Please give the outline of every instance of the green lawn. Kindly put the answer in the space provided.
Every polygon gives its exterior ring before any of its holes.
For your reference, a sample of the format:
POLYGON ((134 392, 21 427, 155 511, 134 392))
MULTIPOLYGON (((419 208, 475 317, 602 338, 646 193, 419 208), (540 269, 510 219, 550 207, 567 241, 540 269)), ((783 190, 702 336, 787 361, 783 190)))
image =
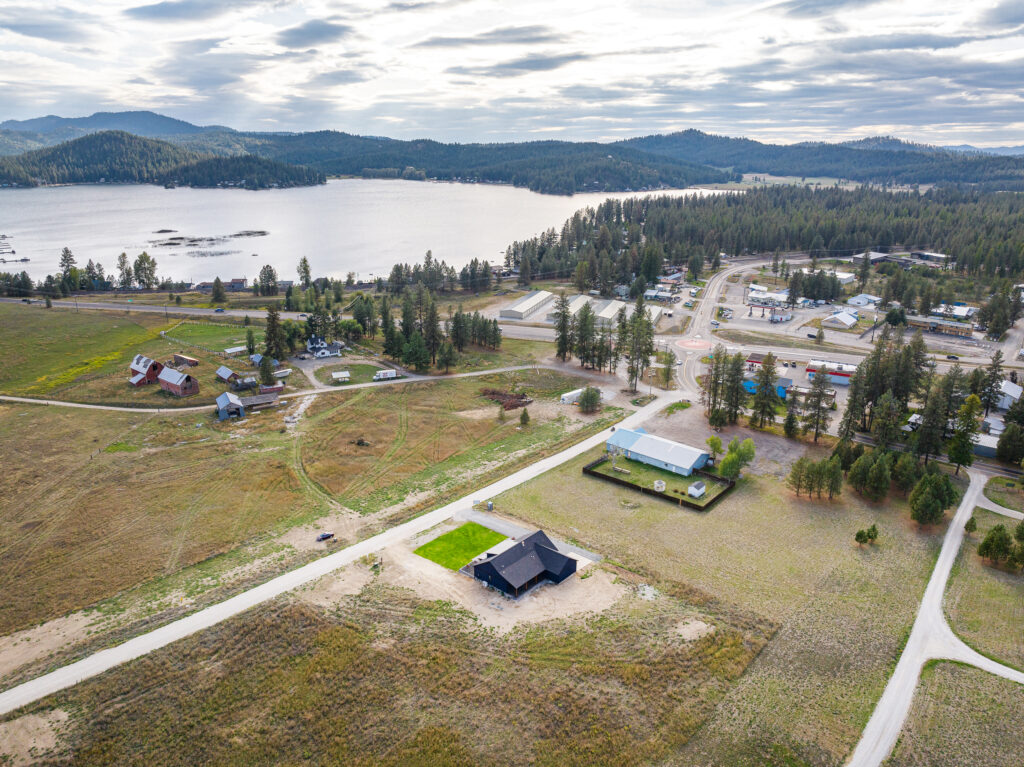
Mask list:
POLYGON ((504 536, 476 523, 468 522, 416 549, 414 553, 452 570, 457 570, 492 546, 504 540, 504 536))
POLYGON ((344 386, 350 384, 363 383, 371 381, 375 373, 385 368, 373 364, 363 363, 340 363, 325 366, 317 369, 315 373, 317 380, 325 384, 344 386), (351 373, 349 382, 337 382, 332 379, 331 373, 347 370, 351 373))
POLYGON ((217 351, 222 351, 226 348, 245 345, 247 338, 247 330, 252 329, 257 346, 262 345, 264 338, 263 328, 253 325, 248 327, 238 323, 208 323, 184 322, 166 332, 168 336, 186 343, 204 347, 217 351))

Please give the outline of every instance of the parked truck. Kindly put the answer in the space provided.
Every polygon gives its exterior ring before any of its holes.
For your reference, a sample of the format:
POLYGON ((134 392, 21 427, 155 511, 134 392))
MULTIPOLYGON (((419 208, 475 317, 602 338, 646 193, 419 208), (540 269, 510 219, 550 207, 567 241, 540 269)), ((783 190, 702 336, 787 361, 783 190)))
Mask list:
POLYGON ((377 381, 392 380, 398 378, 397 370, 389 369, 384 369, 376 372, 373 377, 372 381, 377 381))

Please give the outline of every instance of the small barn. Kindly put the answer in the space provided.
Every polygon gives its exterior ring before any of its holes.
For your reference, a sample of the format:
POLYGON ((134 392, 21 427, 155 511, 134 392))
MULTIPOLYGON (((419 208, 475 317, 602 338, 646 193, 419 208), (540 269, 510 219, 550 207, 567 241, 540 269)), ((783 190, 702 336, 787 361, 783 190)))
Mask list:
POLYGON ((258 388, 261 395, 266 394, 274 394, 275 396, 283 391, 285 387, 285 383, 282 380, 272 385, 260 384, 258 388))
MULTIPOLYGON (((264 354, 256 353, 249 356, 251 364, 255 367, 260 367, 264 354)), ((278 360, 271 358, 271 366, 276 369, 280 364, 278 360)))
POLYGON ((233 382, 232 386, 236 391, 240 391, 252 389, 256 389, 259 385, 259 379, 254 376, 248 376, 246 377, 237 377, 233 382))
POLYGON ((239 374, 233 371, 229 368, 225 366, 219 366, 215 374, 217 379, 225 383, 231 383, 239 378, 239 374))
POLYGON ((241 399, 235 394, 231 392, 225 392, 216 397, 216 404, 219 420, 223 421, 233 417, 245 417, 245 410, 241 399))
POLYGON ((540 582, 546 580, 556 584, 560 583, 575 573, 577 564, 575 559, 561 552, 543 531, 539 530, 515 542, 512 546, 497 554, 487 553, 483 559, 468 565, 474 577, 512 597, 518 597, 540 582))
POLYGON ((181 353, 173 353, 173 361, 175 365, 180 366, 194 367, 200 364, 198 359, 181 353))
POLYGON ((165 367, 160 363, 155 361, 143 355, 137 354, 130 365, 130 374, 129 383, 136 387, 157 381, 161 371, 165 367))
POLYGON ((197 380, 190 375, 172 368, 164 367, 158 377, 158 381, 161 388, 176 396, 182 397, 195 395, 199 393, 199 384, 197 380))

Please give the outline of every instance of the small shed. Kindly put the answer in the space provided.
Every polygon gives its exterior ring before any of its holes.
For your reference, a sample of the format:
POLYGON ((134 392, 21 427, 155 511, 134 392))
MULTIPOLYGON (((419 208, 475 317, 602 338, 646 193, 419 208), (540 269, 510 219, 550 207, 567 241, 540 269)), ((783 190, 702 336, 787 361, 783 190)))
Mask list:
POLYGON ((687 490, 687 494, 691 497, 696 498, 702 498, 706 493, 706 485, 704 481, 698 481, 691 483, 687 490))
POLYGON ((259 384, 259 394, 272 394, 276 396, 285 389, 285 384, 282 380, 272 385, 259 384))
POLYGON ((224 353, 230 356, 232 356, 243 353, 247 351, 247 346, 235 346, 233 347, 229 347, 224 349, 224 353))
POLYGON ((135 387, 155 382, 158 378, 160 373, 164 367, 161 363, 155 361, 141 354, 137 354, 130 365, 130 374, 129 383, 135 387))
POLYGON ((351 381, 351 377, 350 371, 338 371, 331 373, 333 382, 338 383, 347 383, 351 381))
POLYGON ((235 379, 232 385, 236 391, 241 391, 251 389, 256 389, 259 385, 259 378, 252 376, 248 376, 246 377, 239 377, 235 379))
POLYGON ((226 383, 231 383, 239 378, 239 374, 233 371, 229 368, 225 366, 219 366, 215 374, 217 379, 226 383))
POLYGON ((182 397, 195 395, 199 393, 199 383, 194 377, 181 371, 165 366, 158 376, 158 381, 161 388, 176 396, 182 397))
POLYGON ((241 403, 244 407, 256 410, 276 404, 278 397, 278 391, 257 394, 240 398, 241 403))
POLYGON ((218 418, 222 421, 232 417, 245 417, 245 410, 241 399, 235 394, 231 392, 225 392, 216 397, 216 405, 218 412, 218 418))
POLYGON ((181 353, 173 353, 173 361, 175 365, 180 366, 194 367, 200 364, 198 359, 181 353))

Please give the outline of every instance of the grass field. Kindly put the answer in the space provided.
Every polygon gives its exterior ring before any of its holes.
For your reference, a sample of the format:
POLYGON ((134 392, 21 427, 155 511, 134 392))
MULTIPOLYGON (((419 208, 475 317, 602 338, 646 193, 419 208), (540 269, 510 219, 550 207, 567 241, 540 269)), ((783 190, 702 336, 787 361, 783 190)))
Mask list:
POLYGON ((259 534, 322 513, 323 500, 307 493, 291 462, 291 438, 278 432, 280 421, 268 413, 251 420, 244 429, 218 424, 205 416, 152 416, 24 405, 0 407, 0 498, 0 627, 0 635, 96 602, 150 579, 166 575, 233 548, 259 534))
POLYGON ((488 549, 507 537, 475 523, 469 522, 417 548, 414 553, 452 570, 457 570, 488 549))
POLYGON ((36 712, 58 707, 71 713, 67 736, 50 757, 79 765, 342 764, 358 767, 455 767, 533 765, 544 767, 611 765, 630 767, 663 762, 688 741, 766 641, 765 627, 749 616, 718 611, 665 596, 649 600, 630 595, 601 615, 554 621, 502 635, 480 630, 470 615, 442 602, 422 601, 404 590, 370 584, 357 596, 343 599, 334 611, 279 600, 34 705, 36 712), (677 627, 697 617, 715 628, 713 633, 691 642, 680 637, 677 627))
POLYGON ((317 368, 315 372, 316 379, 322 383, 330 385, 345 386, 351 384, 371 382, 376 372, 385 367, 366 363, 338 363, 317 368), (349 383, 336 382, 331 378, 331 373, 348 370, 351 374, 349 383))
POLYGON ((893 753, 885 763, 886 767, 918 767, 922 765, 970 765, 974 767, 1005 767, 1019 763, 1024 747, 1024 732, 1020 725, 1024 718, 1024 687, 973 668, 949 662, 931 662, 923 670, 909 716, 893 753))
POLYGON ((579 418, 556 405, 557 394, 580 385, 579 380, 549 370, 488 375, 469 379, 451 379, 376 389, 360 389, 339 397, 321 398, 306 413, 314 427, 302 446, 301 462, 308 476, 339 502, 365 514, 405 501, 412 509, 422 508, 415 498, 455 498, 466 487, 469 476, 478 484, 498 472, 505 474, 617 421, 623 413, 617 408, 607 408, 595 417, 579 418), (520 430, 515 412, 502 423, 496 418, 498 405, 480 396, 480 390, 488 387, 525 392, 537 401, 530 407, 531 425, 520 430), (361 439, 370 445, 356 444, 361 439))
MULTIPOLYGON (((239 372, 253 370, 244 359, 229 359, 161 337, 160 330, 168 330, 173 326, 157 315, 141 313, 126 315, 108 311, 85 311, 74 313, 0 303, 0 355, 11 364, 0 365, 0 391, 9 394, 87 403, 154 408, 194 407, 212 403, 215 397, 227 387, 215 378, 216 368, 223 363, 239 372), (128 384, 128 366, 135 355, 140 353, 165 363, 178 351, 200 360, 200 366, 188 370, 200 383, 198 396, 179 398, 164 391, 156 383, 135 388, 128 384)), ((237 336, 240 326, 215 327, 197 324, 179 326, 196 338, 216 337, 220 339, 237 336)), ((240 337, 243 344, 246 335, 242 329, 240 337)))
POLYGON ((617 468, 627 470, 628 474, 614 470, 610 460, 594 468, 597 473, 635 483, 643 487, 652 488, 655 481, 660 479, 666 483, 666 493, 684 497, 692 503, 706 505, 727 488, 724 483, 715 482, 698 475, 684 476, 623 457, 619 457, 615 463, 617 468), (698 481, 704 482, 706 486, 705 495, 698 499, 690 498, 686 493, 691 484, 698 481))
MULTIPOLYGON (((730 341, 735 343, 761 345, 779 345, 780 337, 776 335, 736 329, 722 329, 715 332, 715 337, 725 341, 730 341)), ((819 344, 811 339, 785 337, 784 342, 787 347, 811 350, 830 350, 848 352, 854 352, 861 351, 855 348, 840 345, 827 341, 819 344)))
MULTIPOLYGON (((458 362, 448 372, 455 373, 467 372, 503 367, 543 363, 551 360, 556 352, 554 342, 507 338, 503 338, 500 349, 495 350, 470 345, 459 356, 458 362)), ((429 372, 433 375, 443 375, 444 371, 434 366, 429 372)))
POLYGON ((1024 511, 1024 492, 1020 481, 999 477, 992 477, 987 482, 984 488, 984 495, 990 500, 1006 508, 1018 511, 1024 511))
POLYGON ((979 508, 974 511, 978 529, 965 541, 951 576, 944 605, 951 628, 966 642, 980 652, 1017 668, 1024 668, 1024 575, 1004 571, 990 566, 977 556, 977 547, 988 531, 997 524, 1004 524, 1012 534, 1017 521, 979 508))
POLYGON ((754 464, 734 492, 708 514, 684 509, 581 475, 581 466, 596 456, 596 450, 494 499, 496 509, 580 544, 641 573, 669 593, 685 594, 709 604, 731 604, 779 627, 778 633, 673 764, 776 765, 838 765, 854 745, 877 700, 908 632, 940 542, 940 531, 925 535, 914 530, 904 503, 868 504, 849 489, 835 503, 795 498, 781 482, 754 464), (881 531, 878 545, 860 551, 853 540, 854 532, 875 523, 881 531))
POLYGON ((246 345, 247 335, 247 330, 252 329, 257 348, 262 345, 264 338, 263 328, 255 325, 246 327, 240 323, 214 323, 182 322, 167 331, 167 335, 185 342, 217 351, 222 351, 226 348, 246 345))

